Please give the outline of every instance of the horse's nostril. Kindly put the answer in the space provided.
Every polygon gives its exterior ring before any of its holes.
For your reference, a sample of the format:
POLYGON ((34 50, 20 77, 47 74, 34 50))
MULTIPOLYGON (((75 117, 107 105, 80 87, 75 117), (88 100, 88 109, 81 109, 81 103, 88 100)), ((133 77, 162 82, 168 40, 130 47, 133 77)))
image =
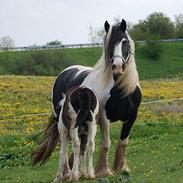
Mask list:
POLYGON ((123 71, 124 70, 125 70, 126 65, 124 63, 122 66, 123 71))
POLYGON ((114 63, 112 66, 112 70, 113 70, 117 67, 116 66, 114 63))

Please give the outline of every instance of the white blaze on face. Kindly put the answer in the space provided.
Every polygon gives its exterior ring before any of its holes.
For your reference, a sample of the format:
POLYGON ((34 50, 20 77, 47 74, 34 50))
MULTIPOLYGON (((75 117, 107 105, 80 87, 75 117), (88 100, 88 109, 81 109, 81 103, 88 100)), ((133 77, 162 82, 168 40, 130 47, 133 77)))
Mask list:
POLYGON ((119 75, 123 73, 123 69, 122 64, 123 64, 122 59, 122 40, 121 42, 117 44, 114 50, 114 54, 113 65, 114 66, 113 70, 114 74, 115 74, 119 75))
POLYGON ((122 64, 122 60, 123 59, 119 58, 122 57, 122 48, 121 50, 122 46, 122 40, 121 42, 117 44, 114 50, 114 57, 115 55, 119 56, 121 57, 119 57, 114 58, 113 64, 117 64, 115 65, 119 64, 122 64))

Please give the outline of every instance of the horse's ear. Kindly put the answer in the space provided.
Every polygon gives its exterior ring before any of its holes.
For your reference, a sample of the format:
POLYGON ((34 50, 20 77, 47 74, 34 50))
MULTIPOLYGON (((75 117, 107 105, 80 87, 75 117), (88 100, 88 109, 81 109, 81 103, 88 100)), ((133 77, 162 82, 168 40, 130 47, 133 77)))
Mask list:
POLYGON ((126 29, 127 25, 126 27, 126 22, 123 18, 121 24, 120 22, 120 27, 123 33, 124 31, 125 33, 126 29))
POLYGON ((106 33, 108 33, 110 26, 111 25, 107 22, 109 21, 105 21, 104 26, 106 33))

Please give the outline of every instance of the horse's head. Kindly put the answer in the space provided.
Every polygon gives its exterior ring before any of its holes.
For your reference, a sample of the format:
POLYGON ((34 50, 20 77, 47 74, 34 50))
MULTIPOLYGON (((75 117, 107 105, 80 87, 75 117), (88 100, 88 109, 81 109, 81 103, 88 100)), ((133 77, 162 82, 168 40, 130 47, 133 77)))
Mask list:
POLYGON ((106 33, 105 39, 104 42, 105 56, 106 64, 110 64, 113 71, 114 76, 117 77, 123 74, 127 66, 131 56, 131 49, 129 37, 126 30, 126 22, 123 18, 122 21, 112 26, 106 21, 104 25, 104 26, 106 33))

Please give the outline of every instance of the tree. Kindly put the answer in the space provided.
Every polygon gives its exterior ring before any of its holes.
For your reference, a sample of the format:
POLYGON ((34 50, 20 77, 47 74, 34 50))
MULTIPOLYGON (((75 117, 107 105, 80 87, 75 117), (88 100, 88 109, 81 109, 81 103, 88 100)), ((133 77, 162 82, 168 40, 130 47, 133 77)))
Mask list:
POLYGON ((138 24, 133 25, 129 31, 129 33, 133 39, 138 40, 145 40, 148 35, 147 35, 148 33, 146 23, 146 21, 144 21, 140 20, 138 24))
POLYGON ((1 36, 0 43, 0 48, 5 50, 12 49, 14 46, 14 40, 9 36, 3 36, 2 38, 1 36))
POLYGON ((156 12, 151 14, 144 20, 140 20, 138 24, 134 25, 130 32, 133 38, 140 40, 144 40, 150 36, 153 36, 158 37, 162 39, 171 38, 173 38, 174 34, 174 25, 170 18, 161 12, 156 12))
POLYGON ((178 14, 180 15, 176 15, 175 18, 175 34, 176 38, 183 38, 183 14, 178 14))
POLYGON ((55 41, 51 41, 46 44, 47 45, 51 45, 49 46, 56 45, 62 45, 62 42, 58 40, 53 40, 55 41))
POLYGON ((147 27, 148 34, 151 35, 158 36, 163 39, 164 38, 172 38, 174 34, 174 25, 170 18, 161 12, 156 12, 154 13, 153 13, 147 17, 146 25, 147 27))

